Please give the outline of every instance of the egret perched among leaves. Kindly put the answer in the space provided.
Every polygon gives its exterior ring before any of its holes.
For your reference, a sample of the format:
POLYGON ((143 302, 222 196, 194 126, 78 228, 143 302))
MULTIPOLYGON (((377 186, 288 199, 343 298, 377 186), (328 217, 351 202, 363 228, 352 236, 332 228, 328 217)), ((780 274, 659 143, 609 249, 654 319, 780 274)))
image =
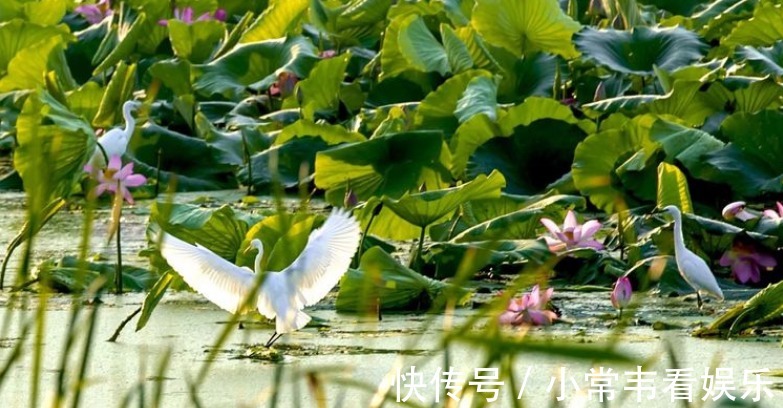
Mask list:
POLYGON ((122 109, 123 117, 125 121, 125 128, 113 128, 101 136, 98 140, 99 147, 97 146, 89 162, 92 168, 96 169, 105 168, 107 164, 105 158, 106 157, 110 158, 115 155, 122 157, 126 151, 130 140, 134 132, 136 121, 132 115, 132 111, 142 105, 137 101, 129 100, 124 103, 122 109), (101 147, 106 156, 101 151, 101 147))
MULTIPOLYGON (((276 331, 265 345, 270 346, 284 334, 303 328, 312 319, 301 309, 316 303, 326 296, 347 270, 353 256, 359 246, 360 228, 358 223, 347 211, 335 209, 320 228, 312 232, 302 253, 287 267, 281 271, 261 271, 263 248, 261 240, 253 239, 248 250, 258 249, 255 261, 255 274, 267 273, 257 292, 255 302, 251 301, 262 315, 270 319, 275 318, 276 331)), ((249 311, 241 308, 245 299, 254 287, 256 277, 250 269, 237 266, 199 245, 194 246, 164 232, 160 247, 161 253, 171 267, 180 274, 186 283, 221 308, 232 313, 243 313, 249 311)))
POLYGON ((676 262, 679 272, 686 282, 696 291, 698 305, 701 309, 702 303, 700 292, 702 291, 715 297, 720 300, 724 299, 723 293, 716 279, 705 261, 685 246, 682 228, 682 215, 680 210, 676 206, 668 205, 661 210, 669 213, 674 218, 674 236, 675 256, 676 262))

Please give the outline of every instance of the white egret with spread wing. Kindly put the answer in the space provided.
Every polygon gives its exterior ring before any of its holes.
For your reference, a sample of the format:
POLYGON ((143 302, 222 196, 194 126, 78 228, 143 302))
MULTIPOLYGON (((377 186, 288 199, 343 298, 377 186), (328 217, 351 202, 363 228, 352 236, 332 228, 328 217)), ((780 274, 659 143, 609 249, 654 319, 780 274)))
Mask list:
POLYGON ((137 101, 130 100, 123 103, 122 111, 125 124, 124 128, 113 128, 101 136, 98 140, 99 147, 97 146, 90 160, 90 165, 94 168, 104 168, 107 164, 105 160, 103 152, 104 152, 109 159, 113 156, 123 156, 126 151, 130 140, 134 132, 136 121, 132 115, 132 111, 142 105, 137 101), (100 148, 104 151, 101 152, 100 148))
POLYGON ((681 275, 688 284, 696 291, 698 305, 701 309, 702 303, 701 297, 699 292, 704 292, 711 295, 720 300, 724 299, 722 291, 714 275, 705 261, 685 246, 682 228, 682 214, 676 206, 670 205, 663 208, 662 210, 667 212, 674 218, 674 240, 676 264, 681 275))
MULTIPOLYGON (((255 274, 266 273, 261 286, 248 306, 256 307, 261 314, 270 319, 275 318, 276 331, 265 345, 270 346, 284 334, 303 328, 312 319, 301 309, 316 303, 326 296, 348 269, 351 260, 359 245, 360 233, 359 223, 347 211, 335 209, 320 228, 312 232, 303 251, 290 265, 281 271, 261 271, 261 262, 264 247, 259 239, 252 240, 248 249, 258 249, 255 261, 255 274)), ((161 253, 171 267, 180 274, 187 284, 224 310, 233 313, 241 313, 249 311, 240 309, 256 283, 256 276, 250 269, 237 266, 199 245, 194 246, 164 232, 160 247, 161 253)))

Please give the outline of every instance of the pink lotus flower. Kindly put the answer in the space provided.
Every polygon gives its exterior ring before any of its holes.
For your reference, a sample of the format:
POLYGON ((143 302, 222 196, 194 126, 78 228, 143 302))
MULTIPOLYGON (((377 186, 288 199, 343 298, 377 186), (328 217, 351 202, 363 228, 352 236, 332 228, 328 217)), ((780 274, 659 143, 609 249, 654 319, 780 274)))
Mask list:
POLYGON ((743 284, 749 281, 757 284, 761 279, 760 274, 761 268, 770 269, 774 268, 777 264, 776 260, 773 256, 758 251, 751 245, 739 242, 735 242, 731 249, 725 252, 719 261, 720 265, 725 267, 730 266, 732 271, 732 276, 743 284))
POLYGON ((320 52, 319 55, 320 58, 325 59, 331 58, 337 55, 337 54, 336 50, 328 49, 330 50, 325 50, 320 52))
POLYGON ((734 218, 738 219, 742 221, 746 221, 757 218, 758 216, 747 211, 746 208, 746 203, 742 201, 738 201, 729 204, 724 207, 722 211, 722 216, 727 220, 733 220, 734 218))
POLYGON ((273 96, 278 96, 285 98, 293 94, 296 85, 299 79, 295 74, 286 71, 282 71, 278 76, 278 80, 270 86, 269 90, 269 94, 273 96))
POLYGON ((553 288, 549 288, 544 293, 540 293, 539 286, 535 285, 530 293, 526 293, 519 297, 511 300, 506 310, 499 317, 499 323, 513 326, 526 325, 533 325, 538 326, 549 325, 558 318, 553 311, 545 309, 553 293, 553 288))
POLYGON ((562 230, 550 219, 542 217, 541 222, 553 236, 544 236, 551 251, 556 252, 564 249, 579 248, 592 248, 598 250, 603 249, 603 245, 592 238, 596 232, 600 229, 601 225, 597 220, 590 220, 580 225, 577 221, 576 217, 573 211, 569 210, 565 218, 562 230))
POLYGON ((130 162, 123 167, 120 156, 114 154, 110 159, 108 165, 105 169, 95 169, 89 165, 84 166, 84 170, 89 173, 98 180, 98 185, 93 192, 97 198, 107 191, 113 194, 120 193, 129 204, 134 204, 132 196, 127 187, 137 187, 146 183, 146 178, 142 175, 133 173, 134 162, 130 162))
POLYGON ((632 286, 630 281, 627 276, 622 276, 615 282, 613 290, 610 297, 612 305, 614 308, 622 311, 630 302, 632 295, 632 286))
POLYGON ((97 24, 103 21, 108 16, 112 15, 112 8, 109 0, 100 0, 95 4, 87 4, 76 7, 74 11, 79 14, 91 24, 97 24))
MULTIPOLYGON (((204 13, 194 20, 194 12, 192 7, 186 7, 183 9, 176 8, 174 11, 174 19, 179 20, 189 25, 196 21, 206 21, 208 20, 225 21, 227 17, 227 14, 225 10, 221 9, 216 10, 214 14, 204 13)), ((168 26, 169 20, 165 19, 160 19, 157 24, 164 26, 168 26)))
POLYGON ((777 211, 773 210, 766 210, 763 212, 763 216, 777 221, 783 219, 783 206, 780 202, 776 202, 777 211))

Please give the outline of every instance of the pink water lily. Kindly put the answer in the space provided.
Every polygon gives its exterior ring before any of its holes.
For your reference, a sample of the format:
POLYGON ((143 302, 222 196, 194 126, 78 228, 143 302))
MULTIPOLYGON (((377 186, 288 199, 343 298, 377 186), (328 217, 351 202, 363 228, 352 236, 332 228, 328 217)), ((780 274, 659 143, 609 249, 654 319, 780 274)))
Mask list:
POLYGON ((562 230, 554 221, 548 218, 542 218, 541 222, 552 235, 544 237, 551 251, 556 252, 566 249, 577 248, 591 248, 599 250, 604 247, 601 243, 593 239, 594 234, 600 229, 601 225, 597 220, 589 220, 583 224, 579 224, 573 211, 569 210, 565 218, 562 230))
POLYGON ((777 221, 783 219, 783 206, 780 202, 776 202, 777 211, 769 209, 768 209, 763 212, 763 216, 777 221))
POLYGON ((511 299, 507 308, 499 317, 499 323, 513 326, 526 325, 532 325, 537 326, 550 325, 553 321, 557 319, 557 315, 552 311, 546 309, 548 303, 553 293, 553 287, 541 293, 538 285, 534 285, 530 293, 526 293, 519 297, 511 299))
POLYGON ((94 191, 95 197, 98 197, 107 191, 113 194, 121 194, 124 199, 130 204, 134 204, 133 198, 127 187, 137 187, 143 185, 146 181, 145 176, 133 173, 134 162, 130 162, 123 167, 120 156, 114 155, 110 158, 108 165, 105 169, 95 169, 89 165, 85 166, 84 170, 89 173, 98 180, 98 184, 94 191))
POLYGON ((613 291, 610 296, 611 301, 612 305, 615 309, 621 310, 625 308, 630 302, 632 295, 632 286, 630 280, 627 276, 622 276, 615 282, 613 291))
POLYGON ((103 21, 108 16, 112 15, 112 8, 109 0, 100 0, 94 4, 87 4, 81 5, 75 8, 74 11, 79 14, 91 24, 97 24, 103 21))
POLYGON ((722 211, 722 215, 724 219, 729 220, 738 219, 741 221, 747 221, 753 219, 758 218, 758 216, 747 211, 746 208, 746 203, 743 201, 737 201, 729 204, 724 207, 722 211))
POLYGON ((731 249, 727 250, 719 260, 719 264, 725 267, 730 266, 732 271, 732 276, 738 281, 743 284, 748 282, 759 283, 761 279, 761 272, 762 268, 769 270, 773 268, 777 265, 776 259, 771 255, 758 251, 754 246, 739 242, 735 242, 731 249))
MULTIPOLYGON (((201 14, 198 18, 194 19, 194 11, 192 7, 186 7, 183 9, 176 8, 174 11, 174 19, 179 20, 189 25, 197 21, 206 21, 208 20, 225 21, 227 17, 227 14, 225 10, 221 9, 216 10, 214 14, 206 13, 201 14)), ((166 19, 160 19, 157 24, 164 26, 167 26, 169 21, 166 19)))

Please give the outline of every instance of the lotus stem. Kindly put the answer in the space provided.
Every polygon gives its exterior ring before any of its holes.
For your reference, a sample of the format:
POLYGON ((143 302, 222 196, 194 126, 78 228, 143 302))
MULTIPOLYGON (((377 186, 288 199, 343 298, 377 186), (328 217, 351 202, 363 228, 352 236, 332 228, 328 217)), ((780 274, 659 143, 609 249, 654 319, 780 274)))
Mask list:
MULTIPOLYGON (((116 240, 117 260, 115 278, 115 293, 118 295, 122 294, 123 290, 122 275, 122 262, 121 239, 121 224, 122 206, 122 202, 119 203, 120 206, 117 212, 117 223, 116 240)), ((120 198, 121 186, 118 180, 118 186, 117 193, 120 198)))
POLYGON ((162 148, 159 148, 157 154, 156 174, 155 177, 156 180, 154 190, 154 196, 157 198, 159 194, 160 184, 160 175, 162 163, 162 148))
POLYGON ((248 174, 247 195, 250 196, 252 195, 253 178, 252 167, 252 163, 245 134, 244 132, 240 132, 242 141, 245 159, 248 169, 248 174))
POLYGON ((369 231, 374 220, 382 208, 382 204, 379 204, 373 211, 360 239, 359 247, 358 248, 357 253, 353 261, 352 267, 358 268, 359 264, 361 258, 364 241, 369 232, 369 231))

